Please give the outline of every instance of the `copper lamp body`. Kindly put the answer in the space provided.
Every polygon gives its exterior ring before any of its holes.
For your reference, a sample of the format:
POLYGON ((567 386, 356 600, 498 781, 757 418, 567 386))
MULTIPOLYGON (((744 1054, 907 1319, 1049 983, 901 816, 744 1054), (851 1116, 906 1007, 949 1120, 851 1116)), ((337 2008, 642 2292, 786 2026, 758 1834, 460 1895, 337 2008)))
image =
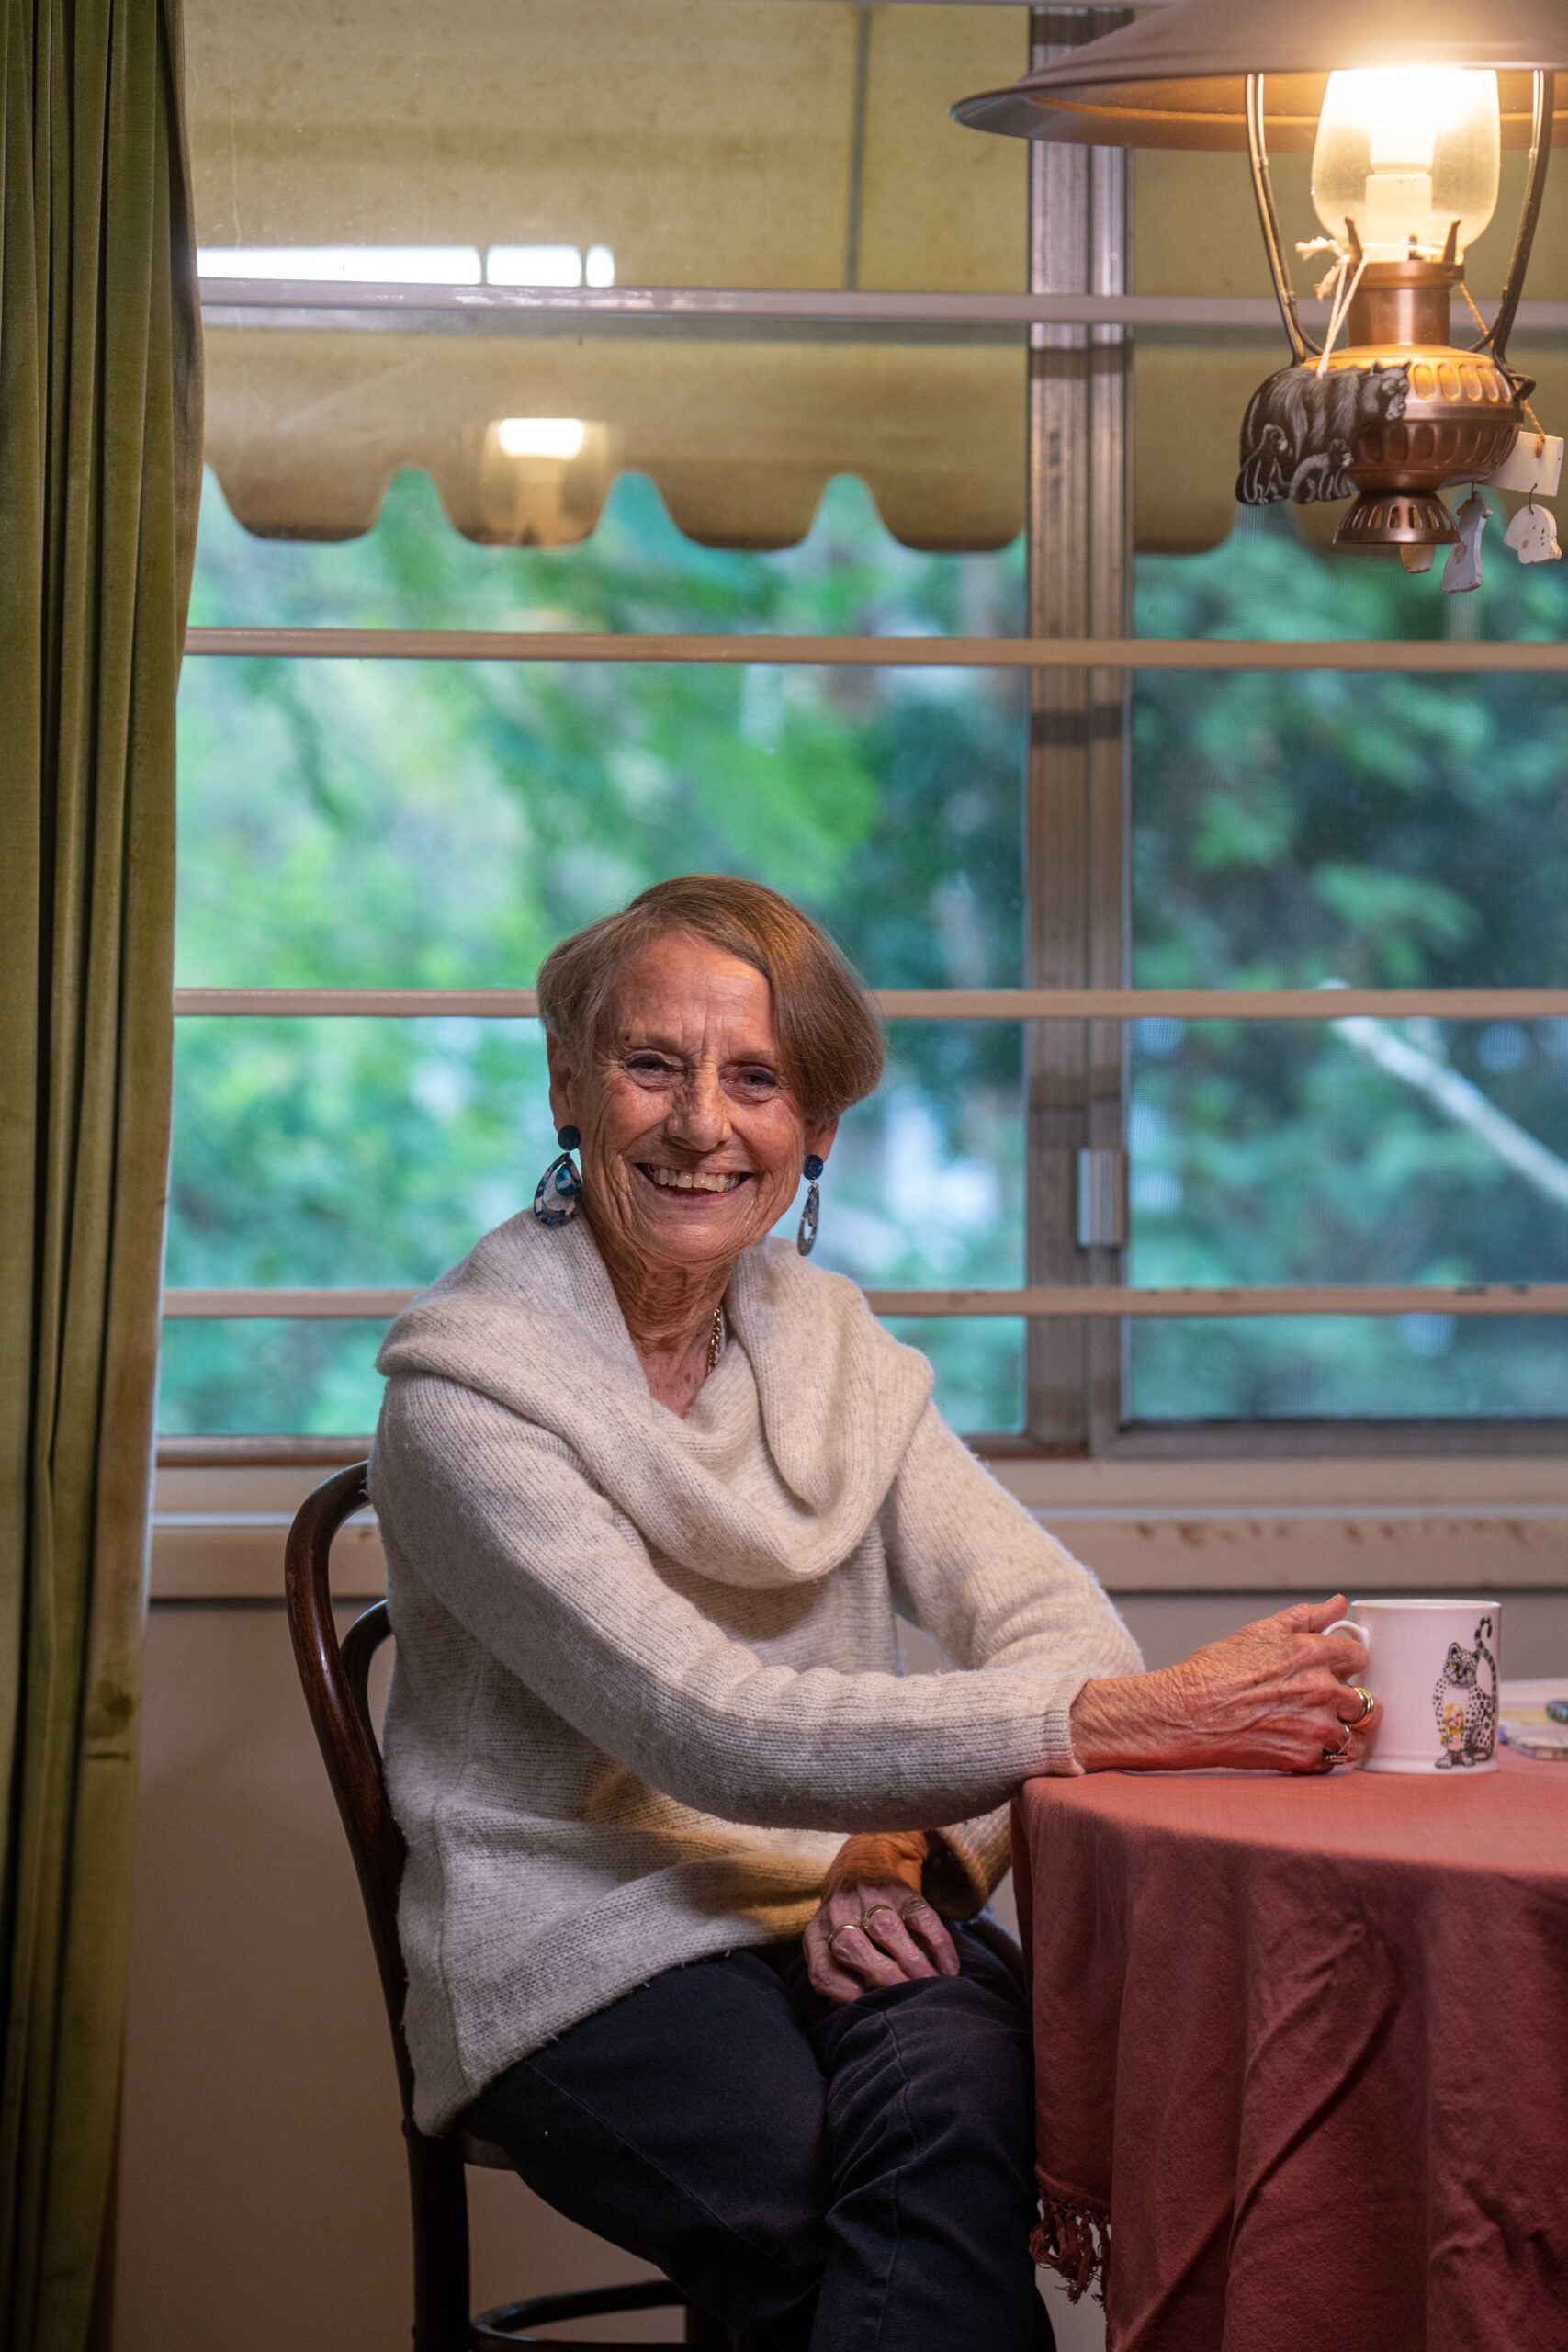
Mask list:
POLYGON ((1415 550, 1457 539, 1441 490, 1488 476, 1505 461, 1525 423, 1530 383, 1508 368, 1506 352, 1540 213, 1558 108, 1555 72, 1568 69, 1568 10, 1560 0, 1331 0, 1264 13, 1250 0, 1170 0, 1170 5, 1081 47, 1003 90, 980 94, 953 107, 959 122, 1004 133, 1073 142, 1247 152, 1270 271, 1292 352, 1292 367, 1261 389, 1249 412, 1240 494, 1254 501, 1355 498, 1336 539, 1348 548, 1415 550), (1312 150, 1333 74, 1429 74, 1433 68, 1497 76, 1496 140, 1530 152, 1527 193, 1502 301, 1495 322, 1468 347, 1453 343, 1450 303, 1464 276, 1455 220, 1445 250, 1365 254, 1353 220, 1344 221, 1341 267, 1354 289, 1339 339, 1326 358, 1301 326, 1270 179, 1270 152, 1312 150))
POLYGON ((1456 544, 1459 536, 1439 492, 1447 486, 1487 478, 1503 463, 1525 421, 1520 383, 1490 349, 1459 350, 1450 341, 1450 292, 1461 275, 1458 264, 1415 263, 1370 264, 1349 311, 1347 346, 1330 356, 1327 371, 1404 368, 1410 386, 1399 418, 1364 424, 1352 449, 1348 471, 1359 495, 1336 534, 1337 546, 1367 551, 1456 544))

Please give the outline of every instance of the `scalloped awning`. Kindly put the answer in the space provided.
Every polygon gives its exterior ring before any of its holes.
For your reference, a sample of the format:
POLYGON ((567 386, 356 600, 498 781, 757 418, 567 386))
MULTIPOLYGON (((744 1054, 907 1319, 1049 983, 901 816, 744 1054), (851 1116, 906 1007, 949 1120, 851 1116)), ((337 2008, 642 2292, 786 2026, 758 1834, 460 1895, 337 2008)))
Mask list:
MULTIPOLYGON (((187 74, 200 240, 213 269, 223 248, 461 248, 499 273, 498 248, 606 250, 620 285, 1021 292, 1026 285, 1026 149, 953 126, 945 110, 963 92, 1012 79, 1026 63, 1027 12, 1019 6, 857 5, 815 0, 449 0, 434 19, 427 0, 187 1, 187 74)), ((239 521, 266 536, 338 539, 371 527, 391 477, 409 465, 431 473, 456 528, 478 539, 564 545, 591 532, 617 473, 649 475, 682 530, 713 545, 769 548, 803 537, 831 476, 859 475, 897 538, 929 549, 994 548, 1023 526, 1026 357, 1021 339, 856 338, 845 328, 767 334, 743 325, 687 338, 642 332, 455 333, 377 317, 330 325, 215 325, 208 334, 207 453, 239 521), (513 418, 575 419, 583 430, 575 456, 509 455, 496 428, 513 418)), ((1284 356, 1278 337, 1144 337, 1134 357, 1135 530, 1141 548, 1172 552, 1215 545, 1232 527, 1237 424, 1252 388, 1284 356)), ((1232 157, 1138 157, 1134 281, 1140 291, 1264 295, 1269 288, 1244 173, 1232 157)), ((1568 246, 1559 190, 1530 291, 1555 294, 1568 246)))
POLYGON ((980 348, 797 343, 457 336, 439 334, 222 330, 208 338, 208 454, 234 513, 251 530, 285 537, 344 537, 371 526, 392 473, 408 465, 430 473, 455 527, 479 541, 561 545, 592 532, 615 476, 632 470, 652 478, 678 527, 706 545, 761 549, 794 545, 808 532, 825 483, 839 472, 864 479, 891 533, 912 547, 949 549, 998 548, 1021 527, 1023 357, 980 348), (576 457, 511 456, 501 447, 500 420, 576 420, 583 435, 576 457))

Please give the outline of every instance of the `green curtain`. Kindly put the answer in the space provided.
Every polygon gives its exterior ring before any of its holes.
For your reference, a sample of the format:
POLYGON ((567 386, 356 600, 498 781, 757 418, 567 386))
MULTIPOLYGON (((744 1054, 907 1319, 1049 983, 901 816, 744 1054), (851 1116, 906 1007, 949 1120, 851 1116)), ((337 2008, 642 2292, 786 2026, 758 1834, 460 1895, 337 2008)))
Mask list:
POLYGON ((199 348, 188 171, 181 110, 179 0, 0 0, 4 109, 0 135, 0 1453, 4 1482, 0 1570, 0 2339, 14 2352, 81 2352, 98 2289, 114 2171, 171 1071, 175 705, 200 481, 199 348))

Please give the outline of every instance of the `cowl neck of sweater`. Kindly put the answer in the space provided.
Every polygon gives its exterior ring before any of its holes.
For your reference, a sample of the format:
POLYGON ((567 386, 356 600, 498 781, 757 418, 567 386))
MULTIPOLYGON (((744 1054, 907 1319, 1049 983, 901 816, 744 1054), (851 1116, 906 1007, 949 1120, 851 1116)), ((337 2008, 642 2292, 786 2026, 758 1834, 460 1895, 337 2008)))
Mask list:
POLYGON ((931 1365, 883 1329, 854 1283, 805 1261, 786 1241, 763 1241, 739 1255, 724 1298, 730 1341, 683 1419, 655 1399, 586 1219, 550 1229, 525 1211, 487 1235, 464 1261, 415 1300, 393 1323, 377 1363, 386 1375, 429 1374, 450 1381, 548 1430, 572 1450, 593 1485, 664 1555, 705 1577, 755 1589, 820 1578, 847 1559, 881 1508, 930 1396, 931 1365))

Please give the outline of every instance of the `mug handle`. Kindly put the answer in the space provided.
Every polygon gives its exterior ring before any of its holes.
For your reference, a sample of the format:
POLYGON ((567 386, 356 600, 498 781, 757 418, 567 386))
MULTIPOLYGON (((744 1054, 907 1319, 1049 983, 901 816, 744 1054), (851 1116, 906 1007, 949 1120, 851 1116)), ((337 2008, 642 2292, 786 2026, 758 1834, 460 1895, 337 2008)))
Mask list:
POLYGON ((1338 1621, 1323 1630, 1325 1638, 1337 1633, 1348 1633, 1358 1636, 1370 1659, 1371 1650, 1370 1639, 1366 1629, 1358 1622, 1348 1618, 1338 1621))

